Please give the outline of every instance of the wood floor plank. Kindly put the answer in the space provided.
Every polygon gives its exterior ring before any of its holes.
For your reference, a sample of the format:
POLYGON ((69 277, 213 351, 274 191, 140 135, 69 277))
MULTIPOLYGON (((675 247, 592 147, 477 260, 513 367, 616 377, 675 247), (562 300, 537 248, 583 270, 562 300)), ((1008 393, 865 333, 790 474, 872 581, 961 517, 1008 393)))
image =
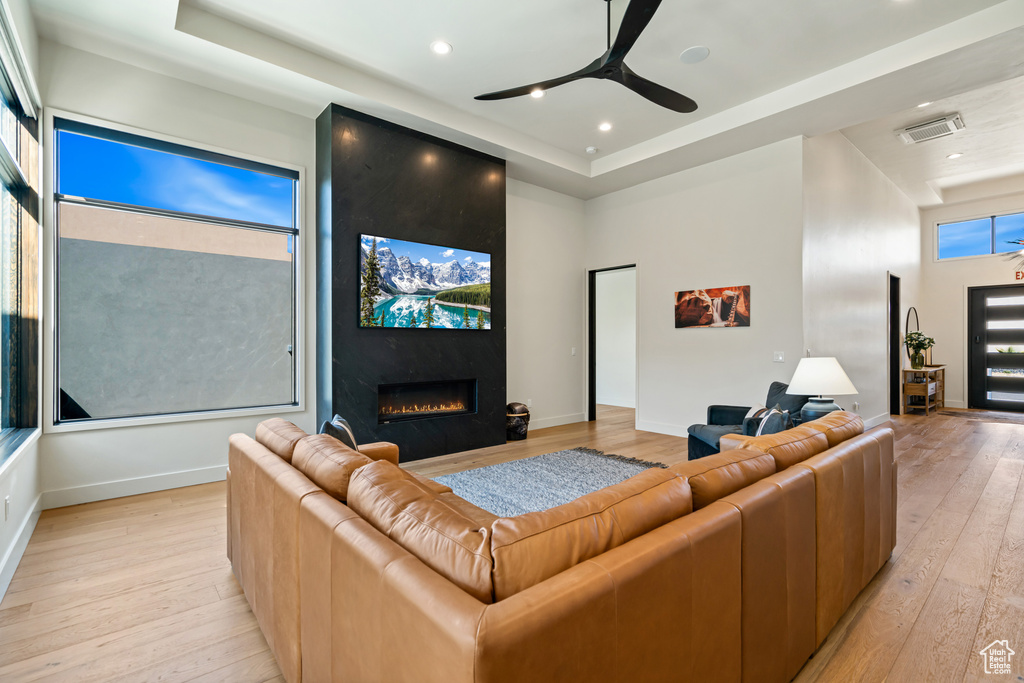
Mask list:
POLYGON ((1019 644, 1024 643, 1024 607, 1004 601, 990 594, 986 600, 966 670, 964 681, 1002 680, 1019 681, 1024 680, 1024 652, 1019 644), (985 675, 985 664, 981 651, 995 640, 1007 640, 1016 654, 1010 658, 1010 676, 985 675))
POLYGON ((971 514, 970 518, 943 569, 942 577, 964 584, 974 586, 987 592, 991 583, 996 560, 1001 547, 1011 509, 1021 477, 1024 461, 1001 459, 991 476, 971 514))
POLYGON ((933 590, 926 605, 886 680, 896 683, 919 683, 923 681, 963 681, 985 602, 985 590, 946 579, 940 579, 933 590))
MULTIPOLYGON (((993 573, 990 589, 991 596, 1005 601, 1024 610, 1024 475, 1022 475, 1014 500, 993 573)), ((1020 660, 1024 661, 1024 651, 1020 660)))
POLYGON ((277 664, 269 650, 265 646, 262 651, 248 657, 225 666, 205 673, 189 680, 189 683, 265 683, 275 680, 282 680, 277 664))

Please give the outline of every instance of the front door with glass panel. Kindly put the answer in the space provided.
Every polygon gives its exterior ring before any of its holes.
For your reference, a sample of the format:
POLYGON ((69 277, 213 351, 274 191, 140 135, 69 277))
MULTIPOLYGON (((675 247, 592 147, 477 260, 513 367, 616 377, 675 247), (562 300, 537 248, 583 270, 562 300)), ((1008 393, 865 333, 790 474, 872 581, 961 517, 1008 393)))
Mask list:
POLYGON ((1024 411, 1024 284, 1015 286, 969 288, 969 326, 968 330, 969 356, 969 407, 997 410, 1024 411))

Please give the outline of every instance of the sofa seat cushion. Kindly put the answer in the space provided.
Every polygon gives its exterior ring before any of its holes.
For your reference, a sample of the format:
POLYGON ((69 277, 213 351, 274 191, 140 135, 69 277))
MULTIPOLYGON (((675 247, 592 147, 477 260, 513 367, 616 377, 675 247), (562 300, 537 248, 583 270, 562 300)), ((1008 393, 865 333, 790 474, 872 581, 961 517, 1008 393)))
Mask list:
POLYGON ((828 438, 824 432, 805 425, 801 425, 792 429, 774 434, 760 436, 747 439, 743 442, 743 449, 769 454, 773 456, 776 462, 777 471, 781 471, 795 464, 803 461, 828 449, 828 438))
POLYGON ((739 424, 733 425, 695 424, 687 428, 688 434, 717 449, 719 448, 721 437, 727 434, 740 434, 743 426, 739 424))
POLYGON ((351 449, 327 434, 318 434, 305 437, 296 444, 291 464, 304 474, 328 494, 342 502, 347 501, 351 475, 359 468, 374 461, 370 458, 351 449))
POLYGON ((376 461, 357 470, 350 481, 348 506, 375 528, 436 572, 481 602, 492 603, 492 563, 490 551, 491 539, 490 530, 464 515, 443 501, 439 495, 417 483, 405 472, 388 461, 376 461))
POLYGON ((822 432, 826 435, 829 449, 841 443, 864 432, 864 423, 862 418, 854 413, 843 411, 834 411, 818 419, 805 423, 805 426, 822 432))
POLYGON ((700 509, 717 500, 775 473, 776 465, 773 457, 761 452, 746 450, 734 450, 671 466, 671 471, 687 479, 692 493, 694 510, 700 509))
POLYGON ((292 461, 294 448, 299 441, 309 435, 292 423, 280 418, 272 418, 262 422, 256 427, 255 440, 288 462, 292 461))
POLYGON ((571 502, 547 510, 529 513, 515 517, 497 519, 492 525, 491 551, 494 561, 493 575, 495 599, 502 600, 589 559, 610 550, 692 511, 690 489, 685 480, 664 469, 651 468, 620 483, 585 495, 571 502))

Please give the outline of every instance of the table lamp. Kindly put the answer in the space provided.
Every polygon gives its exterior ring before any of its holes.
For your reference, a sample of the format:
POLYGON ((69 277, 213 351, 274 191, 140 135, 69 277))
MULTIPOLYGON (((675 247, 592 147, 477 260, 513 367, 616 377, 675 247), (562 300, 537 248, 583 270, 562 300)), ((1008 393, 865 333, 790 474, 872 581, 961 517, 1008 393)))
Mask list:
POLYGON ((834 357, 819 357, 817 358, 801 358, 786 393, 791 394, 812 396, 803 407, 800 414, 803 422, 819 418, 831 412, 842 409, 827 395, 847 395, 859 393, 834 357))

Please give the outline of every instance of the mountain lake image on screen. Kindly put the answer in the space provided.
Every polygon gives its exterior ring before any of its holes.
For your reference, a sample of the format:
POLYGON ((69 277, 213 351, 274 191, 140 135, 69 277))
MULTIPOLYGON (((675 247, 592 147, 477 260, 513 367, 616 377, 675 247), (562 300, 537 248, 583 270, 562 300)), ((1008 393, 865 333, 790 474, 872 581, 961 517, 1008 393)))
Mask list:
POLYGON ((359 320, 362 327, 467 329, 472 330, 490 329, 491 282, 489 254, 461 249, 361 234, 360 243, 360 261, 359 320))

